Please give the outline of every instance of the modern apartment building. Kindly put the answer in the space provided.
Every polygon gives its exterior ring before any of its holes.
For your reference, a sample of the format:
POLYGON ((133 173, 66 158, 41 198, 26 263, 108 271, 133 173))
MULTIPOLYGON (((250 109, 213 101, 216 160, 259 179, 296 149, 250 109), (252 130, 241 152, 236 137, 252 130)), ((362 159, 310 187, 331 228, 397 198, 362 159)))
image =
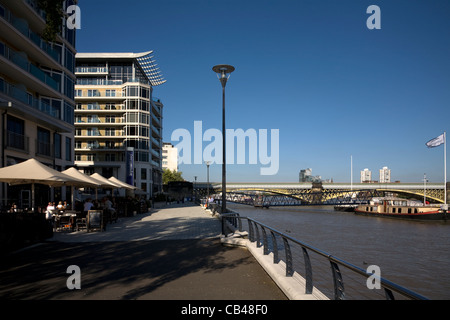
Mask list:
POLYGON ((172 171, 178 171, 178 149, 174 147, 171 143, 163 143, 162 154, 163 158, 162 159, 162 168, 164 169, 168 169, 172 171))
MULTIPOLYGON (((44 40, 42 36, 46 23, 46 13, 38 7, 36 0, 0 0, 0 128, 2 138, 0 142, 0 167, 16 164, 28 159, 34 158, 47 165, 58 170, 63 170, 73 165, 74 157, 74 86, 76 79, 74 72, 75 66, 75 41, 76 29, 66 26, 66 21, 62 21, 62 29, 55 42, 51 43, 44 40)), ((14 202, 19 205, 28 206, 31 187, 26 185, 13 187, 0 183, 0 195, 4 205, 14 202)), ((55 194, 49 194, 49 188, 37 186, 35 199, 40 206, 51 197, 60 200, 66 199, 66 188, 53 188, 55 194)), ((78 1, 66 0, 63 5, 64 10, 78 1)))
MULTIPOLYGON (((75 88, 75 99, 76 103, 75 118, 75 165, 87 174, 98 173, 107 178, 114 176, 120 180, 136 186, 146 197, 151 197, 162 190, 162 133, 163 105, 159 99, 153 96, 153 87, 165 82, 153 59, 152 51, 141 53, 77 53, 76 58, 76 70, 77 82, 75 88)), ((121 191, 123 196, 125 191, 121 191)))
POLYGON ((306 168, 308 169, 302 169, 299 174, 299 182, 311 182, 312 180, 312 169, 310 168, 306 168))
POLYGON ((363 183, 368 183, 372 182, 372 175, 371 171, 367 168, 366 168, 362 171, 361 172, 361 177, 360 182, 363 183))
POLYGON ((379 182, 382 183, 390 183, 391 181, 391 170, 387 167, 383 167, 383 168, 379 170, 379 182))

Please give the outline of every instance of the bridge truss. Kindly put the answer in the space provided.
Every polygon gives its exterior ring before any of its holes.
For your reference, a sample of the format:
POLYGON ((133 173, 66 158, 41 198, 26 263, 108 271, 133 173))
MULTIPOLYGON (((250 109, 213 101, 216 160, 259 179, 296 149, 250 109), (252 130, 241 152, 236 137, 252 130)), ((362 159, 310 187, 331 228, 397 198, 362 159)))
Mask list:
MULTIPOLYGON (((321 189, 308 188, 310 189, 292 188, 227 188, 227 201, 243 204, 262 207, 279 206, 323 205, 365 204, 375 197, 382 197, 388 194, 392 194, 403 195, 407 197, 414 197, 418 199, 423 199, 424 193, 424 189, 360 189, 356 190, 346 189, 335 189, 331 188, 321 189)), ((444 202, 444 189, 426 189, 426 199, 431 202, 440 203, 444 202)), ((221 193, 221 188, 210 188, 210 195, 217 199, 221 193)), ((196 195, 201 198, 206 196, 206 188, 196 188, 196 195)))

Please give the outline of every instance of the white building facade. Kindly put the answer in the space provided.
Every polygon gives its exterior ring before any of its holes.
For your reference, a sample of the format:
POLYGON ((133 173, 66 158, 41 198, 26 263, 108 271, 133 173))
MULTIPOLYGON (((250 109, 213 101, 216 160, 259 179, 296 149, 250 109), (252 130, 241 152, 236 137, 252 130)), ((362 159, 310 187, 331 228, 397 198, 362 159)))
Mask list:
POLYGON ((390 183, 391 181, 391 170, 387 167, 383 167, 383 168, 379 170, 379 182, 382 183, 390 183))
POLYGON ((372 175, 371 171, 367 168, 365 168, 362 172, 361 170, 361 175, 360 182, 363 183, 368 183, 372 182, 372 175))
POLYGON ((178 149, 174 147, 171 143, 163 143, 162 154, 162 168, 164 169, 168 169, 172 171, 178 172, 178 149))

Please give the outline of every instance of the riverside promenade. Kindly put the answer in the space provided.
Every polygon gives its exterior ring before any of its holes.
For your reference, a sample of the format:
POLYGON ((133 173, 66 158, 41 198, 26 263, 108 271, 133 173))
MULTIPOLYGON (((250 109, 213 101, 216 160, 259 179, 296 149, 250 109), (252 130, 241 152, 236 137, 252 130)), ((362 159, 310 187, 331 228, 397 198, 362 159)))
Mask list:
POLYGON ((105 232, 89 232, 84 231, 55 233, 52 239, 9 255, 0 261, 0 299, 104 300, 131 300, 135 299, 152 300, 286 300, 286 297, 255 259, 250 252, 243 248, 222 246, 220 242, 221 222, 196 205, 190 204, 176 204, 154 209, 149 213, 121 219, 116 223, 108 224, 105 232), (72 274, 67 272, 67 268, 72 265, 79 266, 81 289, 70 290, 65 283, 72 274))

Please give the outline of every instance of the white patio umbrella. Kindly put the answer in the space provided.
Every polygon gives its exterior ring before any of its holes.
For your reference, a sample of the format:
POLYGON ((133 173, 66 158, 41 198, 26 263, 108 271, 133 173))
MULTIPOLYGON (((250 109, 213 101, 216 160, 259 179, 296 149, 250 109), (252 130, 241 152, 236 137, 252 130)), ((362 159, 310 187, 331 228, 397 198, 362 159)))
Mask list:
POLYGON ((135 190, 138 188, 136 187, 121 181, 113 176, 108 179, 110 181, 121 186, 121 188, 127 189, 130 190, 135 190))
MULTIPOLYGON (((84 187, 90 187, 92 186, 97 188, 102 185, 102 182, 91 177, 81 172, 75 168, 72 167, 62 172, 63 173, 68 175, 72 177, 86 182, 86 185, 82 186, 84 187)), ((72 211, 74 208, 74 192, 72 188, 72 197, 71 201, 72 207, 72 211)))
MULTIPOLYGON (((110 181, 104 177, 97 173, 95 173, 90 176, 90 177, 101 182, 101 187, 114 189, 116 188, 120 188, 120 185, 112 182, 113 181, 110 181)), ((97 188, 96 191, 96 198, 98 198, 97 192, 97 188)))
POLYGON ((109 180, 105 178, 99 174, 97 173, 95 173, 90 176, 90 177, 95 179, 96 180, 101 182, 101 186, 103 187, 110 188, 118 188, 122 187, 120 185, 109 180))
POLYGON ((67 185, 68 186, 86 186, 87 182, 70 176, 53 169, 43 164, 35 159, 30 159, 12 166, 0 168, 0 182, 5 182, 11 185, 32 184, 32 208, 34 211, 35 203, 35 184, 42 184, 54 187, 67 185))

